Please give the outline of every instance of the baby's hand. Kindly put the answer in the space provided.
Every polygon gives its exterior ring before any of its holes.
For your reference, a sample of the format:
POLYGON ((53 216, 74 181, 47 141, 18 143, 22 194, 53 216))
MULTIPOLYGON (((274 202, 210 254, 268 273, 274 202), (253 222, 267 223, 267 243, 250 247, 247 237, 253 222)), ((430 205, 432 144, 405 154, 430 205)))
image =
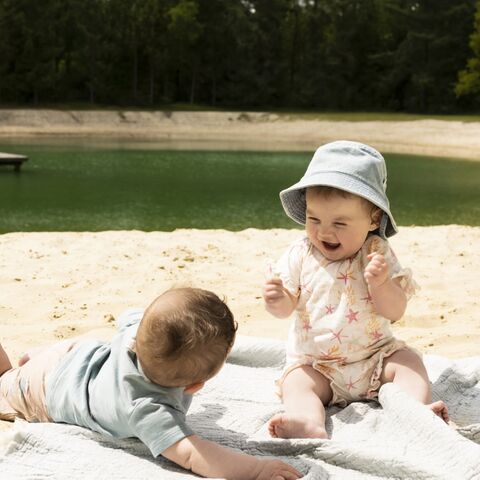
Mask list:
POLYGON ((389 268, 387 264, 383 255, 376 252, 374 252, 368 255, 369 262, 366 267, 364 272, 364 276, 365 280, 370 287, 378 287, 385 283, 389 278, 389 268))
POLYGON ((263 298, 267 304, 273 304, 278 302, 288 296, 286 291, 283 285, 282 279, 278 277, 274 277, 267 279, 264 285, 263 292, 263 298))
POLYGON ((285 289, 281 278, 275 277, 267 280, 264 285, 263 292, 263 296, 265 303, 266 310, 278 318, 286 318, 291 314, 296 305, 298 299, 295 298, 285 289))
POLYGON ((259 460, 258 467, 255 473, 255 480, 296 480, 302 477, 301 473, 291 466, 279 460, 259 460))

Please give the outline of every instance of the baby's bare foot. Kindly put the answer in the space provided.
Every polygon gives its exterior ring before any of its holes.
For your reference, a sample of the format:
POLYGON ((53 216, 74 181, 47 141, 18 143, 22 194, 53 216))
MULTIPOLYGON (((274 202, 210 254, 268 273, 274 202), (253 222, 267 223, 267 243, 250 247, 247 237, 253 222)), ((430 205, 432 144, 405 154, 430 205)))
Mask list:
POLYGON ((272 437, 279 438, 328 438, 324 425, 320 424, 314 420, 307 417, 303 417, 285 414, 275 414, 270 420, 268 426, 269 432, 272 437))
POLYGON ((441 418, 447 423, 448 423, 449 419, 448 409, 446 405, 443 401, 440 400, 427 405, 426 405, 428 408, 432 410, 435 414, 441 418))

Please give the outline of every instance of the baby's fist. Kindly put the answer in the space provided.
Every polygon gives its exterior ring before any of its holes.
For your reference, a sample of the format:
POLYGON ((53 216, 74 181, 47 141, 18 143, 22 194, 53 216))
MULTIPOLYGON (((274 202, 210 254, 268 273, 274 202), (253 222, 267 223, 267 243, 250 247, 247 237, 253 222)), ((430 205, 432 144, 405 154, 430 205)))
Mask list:
POLYGON ((389 279, 389 268, 384 256, 381 254, 374 252, 368 255, 369 262, 366 267, 364 272, 364 276, 365 280, 370 287, 376 287, 380 286, 384 283, 389 279))
POLYGON ((274 303, 282 299, 287 296, 281 278, 274 277, 267 280, 264 285, 263 292, 263 296, 266 303, 274 303))

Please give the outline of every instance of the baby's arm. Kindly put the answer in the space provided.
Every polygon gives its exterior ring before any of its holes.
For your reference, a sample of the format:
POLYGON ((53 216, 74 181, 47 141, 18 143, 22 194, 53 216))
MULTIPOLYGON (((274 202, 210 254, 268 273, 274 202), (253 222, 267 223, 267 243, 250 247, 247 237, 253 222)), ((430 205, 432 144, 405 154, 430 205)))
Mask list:
POLYGON ((283 281, 279 278, 275 277, 267 280, 263 289, 263 294, 266 310, 270 313, 278 318, 285 318, 291 315, 298 302, 298 297, 293 295, 283 286, 283 281))
POLYGON ((407 302, 407 298, 405 293, 401 287, 399 280, 391 278, 388 265, 383 255, 374 252, 368 256, 369 262, 365 269, 364 278, 367 283, 374 307, 377 313, 393 322, 399 320, 403 315, 406 309, 407 302))
POLYGON ((261 459, 229 449, 195 435, 191 435, 177 442, 162 453, 163 456, 188 470, 205 477, 216 477, 239 480, 295 480, 303 476, 296 469, 279 460, 261 459))

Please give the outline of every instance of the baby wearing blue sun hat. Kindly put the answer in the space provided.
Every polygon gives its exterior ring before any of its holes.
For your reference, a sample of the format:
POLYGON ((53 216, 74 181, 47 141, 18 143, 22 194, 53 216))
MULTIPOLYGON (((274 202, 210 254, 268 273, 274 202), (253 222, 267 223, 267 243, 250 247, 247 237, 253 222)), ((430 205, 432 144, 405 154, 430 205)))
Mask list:
POLYGON ((290 187, 280 192, 280 198, 286 214, 295 221, 305 226, 305 235, 290 246, 276 265, 275 276, 265 282, 263 294, 267 311, 279 318, 294 316, 288 339, 285 369, 277 383, 285 410, 270 419, 269 430, 272 437, 291 438, 326 438, 325 421, 325 406, 334 404, 344 406, 354 401, 375 399, 381 386, 391 381, 448 422, 448 411, 443 401, 432 402, 430 383, 421 356, 392 334, 390 324, 401 318, 416 287, 409 269, 402 268, 387 239, 398 232, 387 195, 387 171, 384 158, 377 150, 365 144, 349 141, 336 141, 322 146, 317 149, 303 177, 290 187))

